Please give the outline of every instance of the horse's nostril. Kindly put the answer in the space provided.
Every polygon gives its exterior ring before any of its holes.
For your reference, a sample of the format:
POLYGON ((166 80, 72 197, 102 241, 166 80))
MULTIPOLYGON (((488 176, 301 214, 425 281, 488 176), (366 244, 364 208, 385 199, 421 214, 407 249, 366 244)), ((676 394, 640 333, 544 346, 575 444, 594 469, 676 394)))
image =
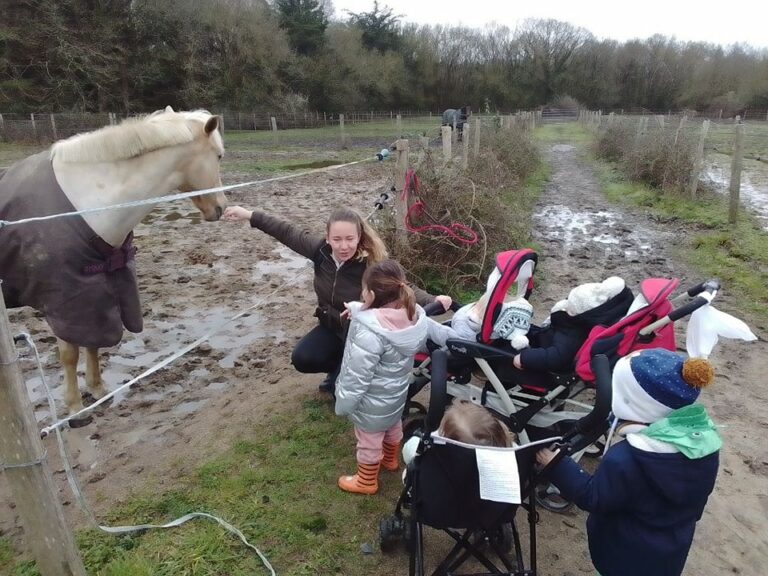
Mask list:
POLYGON ((222 207, 217 205, 216 208, 216 215, 217 219, 220 219, 222 215, 223 211, 222 207))

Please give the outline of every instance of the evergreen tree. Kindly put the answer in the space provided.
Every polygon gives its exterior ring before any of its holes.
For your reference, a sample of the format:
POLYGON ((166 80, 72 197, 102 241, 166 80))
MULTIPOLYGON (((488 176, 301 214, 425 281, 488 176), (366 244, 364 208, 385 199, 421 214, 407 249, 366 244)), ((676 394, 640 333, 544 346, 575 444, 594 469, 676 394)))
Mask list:
POLYGON ((275 5, 279 14, 279 26, 287 33, 291 46, 300 55, 311 55, 316 53, 324 46, 325 32, 328 25, 328 20, 323 4, 318 0, 276 0, 275 5))
POLYGON ((379 8, 378 1, 374 1, 374 7, 372 11, 368 12, 354 13, 350 12, 350 22, 362 30, 362 41, 364 46, 370 50, 377 50, 382 53, 390 50, 395 51, 400 47, 399 21, 400 15, 395 15, 390 7, 379 8))

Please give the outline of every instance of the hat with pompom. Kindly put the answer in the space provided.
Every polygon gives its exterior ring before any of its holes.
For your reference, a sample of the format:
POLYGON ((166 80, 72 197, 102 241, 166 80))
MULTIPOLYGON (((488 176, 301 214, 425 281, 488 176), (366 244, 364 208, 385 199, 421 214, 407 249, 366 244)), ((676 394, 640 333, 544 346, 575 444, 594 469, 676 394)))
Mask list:
POLYGON ((711 364, 703 358, 685 358, 677 353, 664 349, 647 349, 623 358, 617 362, 613 375, 613 394, 612 407, 614 415, 619 419, 643 423, 652 423, 664 418, 672 411, 692 404, 697 400, 701 389, 711 383, 714 378, 714 371, 711 364))

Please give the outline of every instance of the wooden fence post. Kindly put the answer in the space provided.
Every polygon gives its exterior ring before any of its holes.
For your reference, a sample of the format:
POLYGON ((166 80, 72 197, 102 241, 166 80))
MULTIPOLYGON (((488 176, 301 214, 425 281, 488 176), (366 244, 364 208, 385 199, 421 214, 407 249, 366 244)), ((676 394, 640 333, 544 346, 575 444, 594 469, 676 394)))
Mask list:
POLYGON ((462 166, 465 171, 468 167, 469 153, 469 143, 471 131, 470 122, 465 122, 463 125, 462 145, 463 151, 462 162, 462 166))
POLYGON ((66 523, 62 506, 57 497, 57 489, 47 462, 46 454, 39 436, 37 424, 24 380, 18 364, 18 357, 11 333, 4 300, 0 291, 0 465, 7 466, 5 473, 25 529, 25 538, 32 550, 38 569, 42 576, 87 576, 69 528, 66 523))
POLYGON ((729 214, 729 224, 735 225, 738 217, 740 186, 743 151, 744 125, 739 122, 740 119, 737 115, 737 124, 735 127, 735 137, 731 168, 731 176, 729 189, 730 193, 729 214))
POLYGON ((679 136, 681 131, 683 130, 687 117, 688 116, 684 115, 681 118, 680 122, 675 134, 674 145, 675 146, 676 146, 679 140, 679 136))
POLYGON ((397 114, 396 119, 396 130, 397 136, 399 139, 402 135, 402 118, 401 114, 397 114))
POLYGON ((702 168, 704 147, 710 123, 710 120, 703 120, 702 127, 695 157, 693 170, 691 176, 690 186, 689 186, 691 198, 695 200, 697 191, 699 176, 702 168))
POLYGON ((443 152, 444 162, 450 162, 452 155, 452 131, 451 126, 442 126, 441 129, 443 152))
POLYGON ((405 218, 408 207, 402 193, 405 186, 405 182, 406 174, 408 169, 409 143, 408 139, 398 139, 395 144, 397 154, 396 159, 396 182, 395 207, 396 229, 396 237, 398 242, 405 242, 406 238, 405 218))
POLYGON ((341 147, 344 148, 346 147, 345 120, 345 114, 339 114, 340 137, 341 141, 341 147))
POLYGON ((50 120, 52 131, 54 141, 58 141, 57 129, 55 121, 54 115, 52 112, 50 115, 50 120))
POLYGON ((2 114, 0 114, 0 133, 1 135, 4 131, 4 120, 2 114))
POLYGON ((38 139, 38 135, 37 133, 36 122, 34 117, 34 113, 31 113, 30 115, 33 133, 35 141, 39 140, 38 139))
POLYGON ((279 142, 278 141, 279 136, 278 135, 278 131, 276 117, 272 116, 270 118, 271 130, 272 130, 275 143, 279 142))
POLYGON ((419 163, 421 163, 425 158, 429 149, 429 144, 430 142, 428 136, 420 136, 420 140, 419 163))
POLYGON ((474 126, 473 133, 474 131, 473 149, 473 153, 476 158, 480 152, 480 141, 482 125, 482 121, 479 115, 473 124, 474 126))

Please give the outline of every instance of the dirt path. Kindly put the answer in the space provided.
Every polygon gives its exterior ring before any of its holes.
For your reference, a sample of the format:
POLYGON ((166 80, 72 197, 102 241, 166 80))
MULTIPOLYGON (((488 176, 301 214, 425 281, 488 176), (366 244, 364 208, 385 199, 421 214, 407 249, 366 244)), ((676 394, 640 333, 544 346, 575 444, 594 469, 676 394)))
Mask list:
MULTIPOLYGON (((610 275, 619 275, 636 292, 638 284, 644 277, 678 277, 686 287, 704 279, 680 263, 674 250, 686 233, 672 226, 662 225, 640 211, 619 210, 604 199, 592 171, 580 158, 577 150, 570 145, 560 144, 551 148, 552 179, 540 200, 534 223, 535 239, 541 245, 538 275, 542 273, 547 282, 543 290, 535 292, 532 301, 537 317, 542 318, 548 313, 547 306, 566 296, 569 288, 583 282, 598 281, 610 275)), ((765 572, 764 564, 768 554, 768 448, 758 440, 768 427, 768 418, 765 413, 768 398, 763 376, 768 368, 768 345, 763 340, 753 343, 720 341, 711 359, 716 366, 718 377, 715 386, 702 395, 702 401, 722 428, 724 443, 717 486, 698 528, 685 574, 700 576, 727 574, 759 575, 765 572)), ((543 511, 540 541, 542 573, 551 575, 590 573, 584 529, 585 514, 576 511, 562 517, 543 511)), ((755 323, 738 311, 738 294, 733 294, 726 284, 716 302, 718 307, 747 321, 757 334, 764 337, 766 327, 755 323)), ((684 324, 678 328, 678 345, 684 346, 684 324)))
MULTIPOLYGON (((208 458, 223 451, 267 414, 291 409, 302 395, 313 394, 319 377, 296 374, 288 362, 295 341, 314 324, 310 272, 303 261, 266 236, 243 225, 202 223, 191 205, 175 204, 158 208, 136 229, 139 273, 146 325, 141 335, 127 335, 118 347, 104 352, 106 384, 112 389, 211 329, 244 308, 263 301, 265 305, 218 333, 210 342, 137 386, 87 427, 67 434, 86 493, 99 514, 132 492, 168 488, 208 458)), ((572 147, 561 144, 551 148, 552 179, 541 199, 534 226, 540 251, 539 287, 531 298, 539 320, 546 316, 550 306, 577 284, 615 274, 624 277, 634 290, 643 277, 675 275, 686 284, 701 280, 676 262, 673 249, 682 231, 656 223, 642 213, 621 213, 602 198, 594 176, 572 147)), ((765 342, 749 345, 723 343, 712 357, 719 371, 719 382, 703 399, 723 428, 725 443, 717 488, 698 530, 687 574, 701 576, 729 573, 760 574, 768 554, 765 517, 768 510, 768 446, 756 441, 768 427, 764 409, 768 405, 762 377, 768 370, 765 342)), ((388 182, 389 166, 375 165, 285 182, 250 193, 232 194, 230 201, 282 213, 320 233, 327 206, 349 204, 365 212, 388 182)), ((581 513, 559 516, 543 512, 539 529, 540 568, 543 576, 591 574, 581 513)), ((12 311, 12 325, 40 339, 44 362, 61 401, 61 379, 48 326, 31 310, 12 311)), ((18 536, 18 517, 0 483, 0 535, 18 536)), ((31 377, 28 384, 40 420, 47 418, 39 380, 31 377)), ((725 287, 719 306, 738 315, 738 298, 725 287)), ((405 558, 383 561, 381 574, 392 574, 394 565, 405 569, 405 558)), ((56 474, 63 501, 72 499, 61 471, 56 474)), ((228 173, 224 181, 246 180, 246 175, 228 173)), ((25 374, 34 374, 30 360, 24 359, 25 374)), ((50 455, 57 453, 51 438, 45 442, 50 455)), ((757 333, 765 334, 766 326, 757 326, 745 318, 757 333)), ((77 518, 74 504, 67 507, 77 518)))

